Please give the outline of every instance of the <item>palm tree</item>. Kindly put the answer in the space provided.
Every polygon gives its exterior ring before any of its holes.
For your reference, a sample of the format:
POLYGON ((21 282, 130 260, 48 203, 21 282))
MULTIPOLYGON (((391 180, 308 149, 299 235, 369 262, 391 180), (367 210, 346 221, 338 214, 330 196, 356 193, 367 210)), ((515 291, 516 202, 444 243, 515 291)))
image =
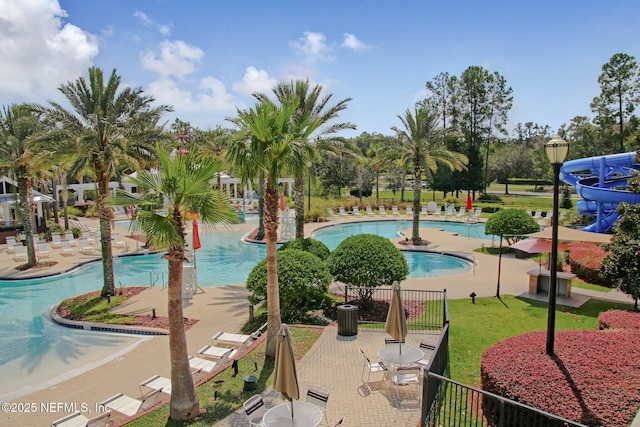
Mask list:
POLYGON ((281 323, 278 282, 276 251, 278 223, 278 188, 277 179, 290 169, 295 170, 305 163, 304 151, 300 143, 296 141, 291 129, 293 117, 297 107, 297 100, 294 98, 283 104, 277 105, 271 102, 262 102, 247 111, 237 110, 238 118, 233 122, 242 124, 249 139, 235 141, 229 148, 228 157, 233 164, 240 166, 248 159, 247 165, 252 174, 263 173, 266 180, 266 187, 264 193, 264 223, 266 234, 268 330, 266 357, 275 357, 277 334, 281 323))
POLYGON ((414 181, 413 218, 412 241, 415 245, 423 244, 419 232, 419 224, 422 172, 429 174, 437 171, 438 165, 461 171, 465 166, 467 159, 463 154, 448 150, 441 141, 441 132, 437 125, 439 116, 427 106, 417 104, 412 113, 410 109, 405 110, 405 116, 397 115, 405 129, 394 127, 390 128, 395 131, 398 137, 397 153, 399 157, 406 159, 406 163, 413 167, 414 181))
MULTIPOLYGON (((168 248, 164 257, 168 260, 168 304, 171 372, 171 385, 170 418, 176 421, 183 421, 191 419, 199 415, 199 403, 194 387, 190 370, 186 336, 183 320, 182 293, 182 273, 185 256, 185 219, 187 214, 196 212, 204 226, 214 224, 228 223, 236 218, 224 193, 213 188, 216 174, 221 171, 221 163, 210 157, 200 156, 196 147, 192 147, 186 155, 179 154, 172 158, 164 149, 158 147, 157 151, 160 167, 159 172, 143 170, 138 172, 137 177, 126 177, 127 181, 137 187, 142 194, 161 194, 169 205, 166 216, 153 210, 139 209, 134 228, 144 233, 148 243, 155 248, 168 248)), ((119 190, 111 205, 122 206, 156 203, 119 190)))
MULTIPOLYGON (((293 80, 288 83, 280 83, 272 90, 281 104, 297 100, 296 110, 293 118, 292 129, 295 139, 300 145, 306 159, 293 169, 296 219, 296 238, 304 238, 304 182, 305 174, 308 170, 307 162, 312 160, 315 156, 315 148, 309 139, 313 136, 317 139, 325 135, 334 134, 343 129, 356 129, 355 125, 348 122, 336 123, 321 129, 319 128, 337 117, 339 112, 345 110, 351 98, 347 98, 332 106, 329 105, 332 94, 321 97, 322 85, 311 86, 308 80, 293 80)), ((264 94, 253 94, 261 102, 270 102, 269 98, 264 94)))
POLYGON ((40 124, 39 115, 24 104, 14 104, 4 109, 0 115, 0 171, 12 173, 17 183, 19 198, 19 210, 22 221, 27 251, 27 267, 33 267, 37 262, 33 241, 32 204, 33 198, 32 177, 27 158, 27 139, 36 133, 40 124))
POLYGON ((172 110, 166 106, 150 107, 154 100, 151 96, 143 96, 142 88, 125 88, 118 93, 121 80, 114 69, 105 85, 102 69, 91 67, 88 72, 89 76, 88 83, 83 76, 58 88, 72 105, 72 110, 67 110, 57 103, 50 100, 50 108, 40 108, 46 115, 50 126, 50 133, 42 137, 61 140, 59 133, 64 132, 71 143, 59 146, 73 151, 56 153, 65 157, 70 154, 76 155, 72 169, 76 171, 88 168, 92 171, 96 185, 97 200, 96 201, 100 224, 100 235, 104 283, 102 290, 102 296, 115 295, 111 238, 111 226, 112 212, 107 203, 109 192, 109 182, 116 172, 120 172, 121 164, 131 168, 137 165, 149 164, 153 156, 155 143, 164 136, 162 130, 157 124, 163 113, 172 110))

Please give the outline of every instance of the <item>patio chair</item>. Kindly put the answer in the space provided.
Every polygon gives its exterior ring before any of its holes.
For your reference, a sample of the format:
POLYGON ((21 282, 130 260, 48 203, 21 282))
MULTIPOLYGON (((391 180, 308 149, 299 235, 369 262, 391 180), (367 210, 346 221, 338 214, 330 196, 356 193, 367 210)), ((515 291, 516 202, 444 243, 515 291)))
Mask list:
POLYGON ((348 214, 346 212, 344 207, 340 207, 338 208, 339 212, 339 215, 343 216, 347 216, 348 214))
POLYGON ((7 235, 6 240, 7 250, 6 248, 7 253, 13 253, 14 251, 14 246, 17 244, 16 239, 14 236, 8 236, 7 235))
POLYGON ((67 416, 52 422, 52 427, 76 427, 80 426, 89 427, 105 427, 111 424, 110 416, 112 412, 108 411, 91 418, 87 417, 80 412, 76 412, 67 416))
POLYGON ((19 244, 17 244, 13 246, 14 258, 15 261, 26 261, 28 258, 25 248, 23 245, 18 243, 19 244))
POLYGON ((352 209, 353 216, 354 215, 360 216, 362 215, 357 206, 353 206, 352 209))
POLYGON ((392 214, 395 215, 399 215, 399 213, 398 206, 394 206, 396 205, 392 206, 392 214))
POLYGON ((379 211, 380 215, 385 215, 385 216, 387 215, 386 208, 382 205, 380 206, 379 207, 379 211))
POLYGON ((146 394, 144 388, 148 388, 152 390, 162 390, 163 393, 171 394, 171 379, 157 375, 155 375, 140 383, 139 385, 142 395, 146 394))
POLYGON ((259 338, 266 330, 267 326, 268 326, 268 322, 263 323, 258 329, 251 334, 251 339, 255 340, 259 338))
POLYGON ((213 335, 211 339, 214 343, 218 341, 224 342, 232 344, 242 345, 251 339, 251 335, 238 334, 225 332, 218 332, 213 335))
POLYGON ((401 366, 396 367, 395 371, 391 378, 391 384, 395 387, 396 391, 396 395, 399 400, 400 398, 400 387, 405 386, 416 385, 416 391, 417 399, 420 400, 420 377, 421 371, 420 367, 416 366, 401 366))
POLYGON ((526 213, 530 215, 531 216, 533 216, 533 212, 532 209, 526 209, 526 213))
MULTIPOLYGON (((385 345, 396 344, 400 343, 399 342, 397 339, 390 337, 386 337, 384 341, 385 341, 385 345)), ((403 340, 402 342, 404 343, 405 341, 403 340)))
POLYGON ((126 243, 117 232, 112 235, 113 244, 112 242, 113 247, 117 248, 126 246, 126 243))
POLYGON ((327 420, 326 413, 327 404, 329 397, 330 391, 318 386, 310 385, 308 389, 306 394, 305 401, 314 405, 318 407, 322 411, 324 420, 327 420))
POLYGON ((366 206, 365 208, 368 215, 374 215, 374 213, 371 207, 372 206, 366 206))
POLYGON ((541 210, 537 210, 533 216, 534 219, 542 219, 542 212, 541 210))
POLYGON ((342 417, 336 424, 326 424, 322 423, 318 426, 325 427, 341 427, 345 425, 345 421, 346 417, 342 417))
POLYGON ((457 212, 456 217, 464 217, 466 214, 466 208, 461 206, 459 209, 458 214, 457 212))
POLYGON ((91 246, 88 240, 88 239, 83 237, 79 239, 80 247, 80 252, 84 254, 89 255, 95 254, 95 247, 91 246))
POLYGON ((262 420, 263 416, 266 411, 266 407, 262 398, 260 395, 255 395, 243 402, 243 407, 248 420, 251 426, 259 426, 263 427, 264 425, 262 420))
POLYGON ((73 246, 77 246, 78 244, 78 242, 71 231, 66 231, 64 235, 64 239, 65 239, 73 246))
POLYGON ((43 258, 47 258, 51 256, 51 254, 48 249, 46 243, 40 241, 37 245, 37 252, 39 257, 43 258))
POLYGON ((482 208, 476 208, 472 215, 471 214, 468 218, 469 221, 474 222, 479 222, 480 217, 482 212, 482 208))
POLYGON ((433 342, 424 340, 422 340, 419 345, 420 349, 424 351, 425 353, 425 357, 417 362, 415 363, 424 369, 428 367, 430 360, 430 354, 435 350, 436 346, 433 342), (429 355, 427 355, 427 350, 429 353, 429 355))
POLYGON ((63 256, 73 256, 75 252, 71 245, 69 241, 65 239, 64 239, 62 240, 61 241, 61 252, 63 256))
POLYGON ((436 207, 433 213, 434 216, 440 216, 442 212, 442 206, 436 206, 436 207))
POLYGON ((327 210, 329 216, 335 216, 333 209, 329 208, 327 210))
POLYGON ((189 364, 191 369, 197 372, 202 371, 210 373, 214 370, 217 365, 217 362, 192 356, 189 356, 189 364))
POLYGON ((52 239, 52 248, 56 248, 56 249, 61 247, 61 235, 58 233, 54 233, 51 235, 52 239))
POLYGON ((409 205, 407 205, 406 208, 406 215, 409 216, 413 216, 413 207, 409 205))
POLYGON ((101 407, 118 412, 130 417, 141 411, 143 411, 152 407, 157 403, 163 389, 159 389, 151 392, 144 396, 143 396, 142 400, 136 399, 122 393, 119 393, 99 403, 101 407))
POLYGON ((376 373, 382 372, 386 375, 388 371, 388 367, 384 364, 385 363, 381 360, 372 361, 364 352, 360 347, 359 351, 363 358, 363 367, 362 371, 361 376, 362 381, 367 384, 369 383, 371 374, 376 373), (364 377, 365 371, 367 374, 367 379, 365 382, 364 377))
POLYGON ((232 358, 237 352, 237 350, 229 348, 217 347, 218 346, 207 345, 198 351, 198 355, 199 354, 205 357, 212 358, 218 360, 220 360, 228 358, 232 358))

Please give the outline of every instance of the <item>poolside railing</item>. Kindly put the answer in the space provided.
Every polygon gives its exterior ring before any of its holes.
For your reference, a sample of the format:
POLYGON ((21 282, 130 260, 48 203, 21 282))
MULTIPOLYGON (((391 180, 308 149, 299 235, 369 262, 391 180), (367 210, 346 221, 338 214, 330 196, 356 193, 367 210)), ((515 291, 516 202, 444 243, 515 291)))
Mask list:
MULTIPOLYGON (((407 314, 407 326, 408 332, 441 331, 448 320, 446 290, 440 291, 401 289, 403 305, 407 314)), ((379 331, 383 329, 386 319, 374 318, 367 313, 381 313, 380 307, 387 307, 392 298, 392 289, 388 287, 361 287, 345 286, 344 299, 345 304, 353 304, 359 307, 359 315, 358 324, 363 326, 362 330, 379 331)), ((383 313, 386 317, 386 311, 382 310, 383 313)))

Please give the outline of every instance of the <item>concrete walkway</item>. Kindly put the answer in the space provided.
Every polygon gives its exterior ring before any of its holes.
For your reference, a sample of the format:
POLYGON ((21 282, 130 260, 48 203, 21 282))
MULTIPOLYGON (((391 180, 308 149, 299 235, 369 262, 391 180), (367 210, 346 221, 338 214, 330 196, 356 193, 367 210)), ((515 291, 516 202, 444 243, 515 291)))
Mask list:
MULTIPOLYGON (((311 383, 331 390, 327 413, 330 423, 346 415, 348 426, 395 425, 415 426, 418 419, 418 404, 409 398, 398 401, 393 390, 388 389, 387 383, 376 381, 365 387, 360 378, 363 360, 357 351, 359 347, 373 357, 383 343, 383 333, 361 332, 355 337, 339 337, 335 327, 326 327, 321 337, 298 365, 302 395, 311 383)), ((33 413, 0 412, 0 426, 33 425, 48 425, 73 409, 68 405, 85 406, 95 414, 95 404, 119 392, 135 397, 140 397, 139 383, 156 374, 166 376, 170 374, 167 336, 156 336, 143 342, 129 352, 109 360, 89 371, 29 395, 16 399, 14 403, 37 403, 38 410, 33 413), (40 402, 51 402, 63 404, 60 412, 41 411, 40 402)), ((427 229, 422 237, 430 241, 427 250, 452 252, 475 260, 475 269, 462 275, 425 279, 408 279, 402 283, 404 289, 446 290, 450 299, 468 298, 472 291, 479 296, 492 296, 496 293, 498 257, 474 253, 473 250, 483 245, 490 245, 492 241, 455 236, 441 230, 427 229)), ((185 305, 185 316, 200 320, 187 334, 190 355, 195 355, 202 346, 211 343, 210 337, 217 331, 237 332, 248 317, 247 292, 243 284, 213 288, 207 288, 185 305)), ((502 257, 500 284, 501 294, 526 294, 528 283, 527 271, 538 268, 537 262, 526 259, 515 259, 511 254, 502 257)), ((143 292, 129 302, 121 311, 135 313, 149 313, 154 307, 158 316, 166 316, 166 291, 156 287, 143 292)), ((0 277, 29 277, 30 272, 19 273, 14 270, 16 264, 10 255, 0 252, 0 277)), ((380 218, 377 214, 374 218, 360 217, 334 217, 329 223, 309 224, 306 229, 307 235, 321 226, 354 220, 394 220, 398 217, 380 218)), ((589 292, 574 288, 573 293, 619 301, 632 302, 630 298, 616 291, 595 295, 589 292)), ((247 426, 244 414, 238 411, 217 425, 224 426, 247 426)), ((84 259, 79 257, 65 258, 52 269, 63 270, 84 259)), ((277 404, 281 400, 272 392, 265 396, 270 404, 277 404)), ((410 333, 409 343, 417 345, 421 337, 410 333)))

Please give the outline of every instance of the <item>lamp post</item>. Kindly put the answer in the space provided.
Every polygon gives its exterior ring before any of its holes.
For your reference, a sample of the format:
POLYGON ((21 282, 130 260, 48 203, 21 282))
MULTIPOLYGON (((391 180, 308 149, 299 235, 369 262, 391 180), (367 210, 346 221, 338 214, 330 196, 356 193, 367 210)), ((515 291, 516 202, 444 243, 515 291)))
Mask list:
POLYGON ((306 163, 309 169, 308 180, 308 211, 310 211, 311 207, 311 170, 312 162, 310 161, 306 163))
POLYGON ((556 301, 557 275, 558 237, 558 210, 559 180, 560 168, 566 157, 569 147, 569 143, 563 139, 558 134, 545 144, 545 151, 551 163, 553 170, 553 214, 551 219, 552 235, 552 248, 550 258, 550 279, 548 293, 548 317, 546 347, 546 354, 550 356, 554 354, 555 321, 556 301))

